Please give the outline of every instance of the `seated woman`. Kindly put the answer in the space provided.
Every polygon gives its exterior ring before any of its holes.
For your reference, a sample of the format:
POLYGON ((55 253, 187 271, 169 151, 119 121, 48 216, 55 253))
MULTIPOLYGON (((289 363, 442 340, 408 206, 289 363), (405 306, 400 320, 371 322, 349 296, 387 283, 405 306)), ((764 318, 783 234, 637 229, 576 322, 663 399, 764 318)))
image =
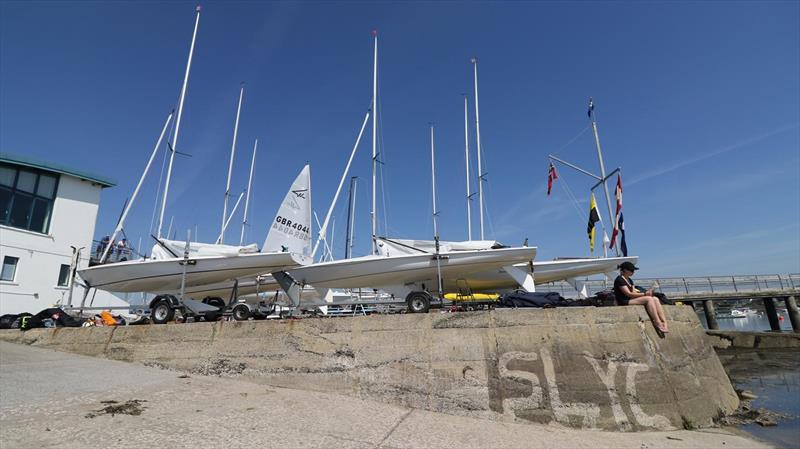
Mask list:
POLYGON ((620 305, 644 305, 648 314, 656 329, 664 334, 669 332, 663 308, 659 299, 654 296, 652 288, 643 293, 637 290, 631 277, 638 268, 633 263, 626 261, 619 265, 620 275, 614 280, 614 291, 617 303, 620 305))

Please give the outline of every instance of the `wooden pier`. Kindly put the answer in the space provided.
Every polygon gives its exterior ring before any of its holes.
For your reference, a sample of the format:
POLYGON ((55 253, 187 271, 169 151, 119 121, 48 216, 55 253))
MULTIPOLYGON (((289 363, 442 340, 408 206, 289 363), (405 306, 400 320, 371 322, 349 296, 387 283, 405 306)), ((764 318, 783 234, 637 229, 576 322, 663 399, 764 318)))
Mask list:
MULTIPOLYGON (((785 275, 754 275, 660 278, 635 278, 636 285, 646 288, 655 287, 656 291, 662 292, 674 301, 692 305, 696 303, 702 304, 709 329, 714 330, 719 329, 715 307, 715 303, 746 300, 759 300, 763 302, 771 330, 781 331, 777 307, 780 301, 784 302, 794 333, 800 333, 800 312, 797 305, 797 299, 800 295, 800 274, 787 274, 785 275)), ((564 281, 538 286, 540 290, 556 291, 565 296, 575 296, 576 292, 572 286, 564 281)), ((593 293, 613 288, 613 283, 604 279, 582 281, 589 292, 593 293)))

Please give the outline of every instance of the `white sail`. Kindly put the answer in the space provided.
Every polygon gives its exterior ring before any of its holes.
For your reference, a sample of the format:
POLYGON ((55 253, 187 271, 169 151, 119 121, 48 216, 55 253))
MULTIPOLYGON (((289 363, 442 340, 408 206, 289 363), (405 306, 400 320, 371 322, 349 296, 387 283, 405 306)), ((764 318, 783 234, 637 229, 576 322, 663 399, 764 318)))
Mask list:
POLYGON ((272 224, 262 249, 263 252, 291 252, 311 257, 311 200, 310 177, 310 166, 306 165, 297 177, 285 197, 272 224))

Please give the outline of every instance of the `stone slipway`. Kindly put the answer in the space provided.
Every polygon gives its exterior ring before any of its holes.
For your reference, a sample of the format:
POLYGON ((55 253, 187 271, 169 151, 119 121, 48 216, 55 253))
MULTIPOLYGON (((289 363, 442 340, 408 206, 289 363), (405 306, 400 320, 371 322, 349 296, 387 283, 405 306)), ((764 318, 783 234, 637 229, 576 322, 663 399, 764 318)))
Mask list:
POLYGON ((692 308, 678 306, 666 308, 672 332, 662 339, 656 335, 642 307, 495 310, 486 312, 420 314, 272 321, 228 322, 71 329, 47 329, 0 331, 0 340, 202 374, 235 375, 263 384, 347 395, 419 409, 507 422, 529 422, 608 430, 662 430, 711 426, 715 418, 738 407, 737 397, 692 308))

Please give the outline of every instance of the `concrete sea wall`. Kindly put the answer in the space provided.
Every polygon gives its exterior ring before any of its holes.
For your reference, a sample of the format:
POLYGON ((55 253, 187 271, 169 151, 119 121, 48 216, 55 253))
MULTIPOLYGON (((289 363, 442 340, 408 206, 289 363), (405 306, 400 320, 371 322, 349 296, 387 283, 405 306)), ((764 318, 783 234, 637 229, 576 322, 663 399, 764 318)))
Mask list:
POLYGON ((269 385, 332 392, 424 409, 504 421, 530 422, 621 431, 702 427, 712 425, 715 418, 736 409, 739 401, 718 358, 691 307, 666 307, 672 333, 661 339, 656 335, 642 307, 576 308, 418 314, 272 321, 226 322, 138 326, 112 328, 46 329, 0 331, 0 340, 119 360, 138 362, 203 374, 240 375, 269 385))

